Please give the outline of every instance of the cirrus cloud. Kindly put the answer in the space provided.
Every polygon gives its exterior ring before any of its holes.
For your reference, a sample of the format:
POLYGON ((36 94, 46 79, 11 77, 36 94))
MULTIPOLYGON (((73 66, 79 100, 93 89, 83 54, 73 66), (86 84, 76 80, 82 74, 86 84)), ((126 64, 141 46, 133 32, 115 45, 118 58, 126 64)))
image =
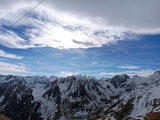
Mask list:
POLYGON ((25 65, 21 64, 13 64, 5 62, 0 61, 0 74, 6 74, 4 75, 9 74, 22 74, 20 75, 27 73, 28 71, 28 69, 25 65))
POLYGON ((0 57, 9 58, 18 59, 22 59, 23 57, 22 56, 18 56, 14 54, 6 53, 5 51, 1 50, 0 51, 0 57))
POLYGON ((127 69, 139 69, 141 67, 138 66, 128 65, 126 66, 119 66, 116 68, 127 69))

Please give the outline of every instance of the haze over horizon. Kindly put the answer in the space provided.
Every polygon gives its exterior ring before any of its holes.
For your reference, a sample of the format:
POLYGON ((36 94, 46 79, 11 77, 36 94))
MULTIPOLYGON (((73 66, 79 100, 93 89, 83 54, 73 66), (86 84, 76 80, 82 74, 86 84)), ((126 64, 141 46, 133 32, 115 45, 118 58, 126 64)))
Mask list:
POLYGON ((74 74, 78 74, 94 76, 98 78, 103 77, 111 77, 117 74, 127 74, 131 76, 136 75, 146 77, 152 74, 157 70, 160 70, 160 11, 160 1, 155 0, 149 1, 144 0, 136 1, 130 1, 126 0, 118 1, 103 0, 99 1, 93 0, 83 0, 79 1, 71 0, 45 0, 32 11, 14 25, 11 28, 10 26, 41 2, 40 0, 34 0, 30 1, 26 0, 13 0, 15 1, 7 0, 0 0, 0 57, 0 74, 33 75, 43 75, 50 76, 54 75, 62 77, 74 74))

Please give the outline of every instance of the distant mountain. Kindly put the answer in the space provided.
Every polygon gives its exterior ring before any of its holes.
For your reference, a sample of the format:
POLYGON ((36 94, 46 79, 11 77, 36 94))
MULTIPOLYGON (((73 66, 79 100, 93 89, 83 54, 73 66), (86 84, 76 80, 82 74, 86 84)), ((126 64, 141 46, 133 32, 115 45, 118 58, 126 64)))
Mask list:
POLYGON ((103 78, 99 80, 94 77, 88 76, 76 75, 70 76, 63 78, 59 78, 55 76, 48 78, 44 76, 26 76, 28 77, 9 75, 0 75, 0 114, 6 116, 12 120, 78 120, 104 120, 102 119, 111 120, 133 120, 137 119, 146 120, 159 120, 160 116, 160 93, 159 95, 160 87, 160 71, 156 71, 155 73, 147 78, 143 78, 138 76, 135 76, 131 78, 125 74, 121 75, 117 75, 112 78, 103 78))

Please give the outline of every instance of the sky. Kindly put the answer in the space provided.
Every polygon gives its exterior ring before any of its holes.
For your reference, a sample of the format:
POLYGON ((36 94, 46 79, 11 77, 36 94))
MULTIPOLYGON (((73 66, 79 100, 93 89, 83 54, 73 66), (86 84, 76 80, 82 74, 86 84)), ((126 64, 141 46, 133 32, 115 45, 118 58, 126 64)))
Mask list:
POLYGON ((0 74, 29 75, 33 76, 37 75, 44 76, 51 76, 53 75, 63 77, 75 74, 94 76, 98 78, 105 77, 112 77, 118 74, 127 74, 131 76, 138 75, 144 77, 146 77, 152 74, 157 70, 160 70, 160 0, 123 0, 119 1, 113 0, 100 0, 102 1, 94 0, 44 0, 40 5, 41 0, 0 0, 0 74), (22 18, 25 14, 26 16, 22 18))

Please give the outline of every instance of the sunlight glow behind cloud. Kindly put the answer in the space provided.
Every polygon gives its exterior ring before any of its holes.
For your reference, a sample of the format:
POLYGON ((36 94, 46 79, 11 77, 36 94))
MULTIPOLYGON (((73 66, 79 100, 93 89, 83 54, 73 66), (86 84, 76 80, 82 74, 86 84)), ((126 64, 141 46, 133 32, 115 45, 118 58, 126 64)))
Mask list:
POLYGON ((39 0, 0 0, 0 48, 0 65, 1 69, 0 73, 14 73, 38 75, 47 75, 55 74, 59 76, 65 76, 75 74, 77 73, 97 76, 106 75, 112 76, 116 74, 121 74, 125 73, 131 75, 139 74, 143 76, 146 76, 151 73, 159 67, 159 57, 157 57, 159 51, 160 17, 160 1, 155 0, 151 1, 142 0, 140 1, 130 1, 126 0, 120 1, 103 0, 99 1, 95 0, 81 0, 77 1, 73 0, 46 0, 30 13, 13 26, 9 27, 41 1, 39 0))
MULTIPOLYGON (((14 25, 15 29, 18 29, 17 32, 11 30, 7 30, 7 32, 2 35, 2 39, 0 42, 3 45, 12 48, 19 48, 23 49, 35 47, 45 47, 47 46, 60 49, 79 48, 83 48, 100 47, 104 45, 114 43, 127 37, 125 35, 126 30, 122 27, 117 27, 109 26, 95 22, 94 22, 88 18, 79 17, 78 15, 73 15, 69 13, 60 12, 55 10, 56 9, 47 8, 43 6, 39 6, 36 10, 27 16, 22 20, 15 26, 14 25)), ((12 23, 16 20, 14 19, 8 19, 13 15, 12 11, 7 11, 5 15, 1 16, 0 18, 3 22, 2 23, 1 31, 7 29, 3 26, 8 26, 8 23, 12 23)), ((14 14, 14 18, 16 17, 18 18, 24 14, 29 10, 29 8, 28 4, 21 7, 17 7, 14 14)))
POLYGON ((145 3, 146 6, 140 8, 144 1, 138 2, 125 2, 127 6, 123 7, 125 5, 120 2, 116 1, 116 5, 109 1, 102 1, 102 3, 98 1, 91 2, 90 0, 85 2, 75 1, 70 2, 70 4, 63 0, 58 2, 59 1, 46 1, 38 7, 14 26, 14 29, 17 29, 16 32, 13 30, 7 30, 8 26, 12 24, 19 18, 28 12, 31 8, 37 4, 37 0, 31 2, 16 0, 18 4, 13 4, 15 3, 8 0, 2 2, 0 10, 3 14, 1 14, 0 18, 1 24, 0 31, 6 30, 8 31, 1 36, 0 44, 12 48, 19 48, 23 49, 35 47, 51 47, 60 49, 79 48, 83 48, 102 47, 103 45, 110 44, 114 43, 120 40, 131 38, 132 34, 156 34, 160 33, 159 22, 155 19, 155 15, 160 14, 155 11, 154 7, 158 9, 157 5, 159 2, 153 4, 153 5, 149 2, 145 3), (92 5, 89 8, 84 6, 84 4, 88 4, 92 5), (109 6, 112 5, 115 7, 115 10, 109 6), (94 10, 94 14, 89 12, 94 10), (97 10, 95 5, 100 8, 97 10), (134 6, 138 6, 136 10, 134 6), (80 12, 79 8, 83 8, 80 12), (149 13, 145 14, 147 13, 143 11, 148 11, 149 13), (61 8, 58 6, 62 4, 61 8), (127 14, 129 12, 134 14, 127 14), (146 7, 150 5, 150 8, 146 7), (7 9, 11 7, 13 9, 7 9), (156 14, 150 14, 154 12, 156 14), (129 15, 131 17, 125 17, 129 15), (126 12, 128 8, 128 12, 126 12), (148 18, 150 21, 149 23, 148 18))

